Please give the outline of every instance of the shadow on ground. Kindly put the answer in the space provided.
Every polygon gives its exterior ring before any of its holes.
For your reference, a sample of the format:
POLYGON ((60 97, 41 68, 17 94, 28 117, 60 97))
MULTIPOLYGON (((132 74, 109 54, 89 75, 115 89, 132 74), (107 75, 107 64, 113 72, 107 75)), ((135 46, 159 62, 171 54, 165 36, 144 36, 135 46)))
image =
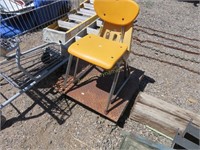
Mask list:
POLYGON ((117 124, 121 127, 123 127, 125 123, 125 122, 129 117, 131 113, 131 111, 136 101, 136 99, 139 93, 140 92, 144 91, 145 87, 149 84, 153 84, 155 81, 154 79, 148 76, 144 75, 143 77, 138 84, 134 85, 138 88, 137 89, 134 94, 131 100, 130 101, 130 102, 121 118, 119 120, 117 124))
MULTIPOLYGON (((58 122, 58 124, 62 125, 72 114, 72 110, 76 105, 78 103, 74 103, 72 99, 65 95, 55 91, 53 87, 57 81, 60 76, 63 75, 65 68, 61 68, 61 69, 56 72, 55 72, 39 83, 33 88, 30 91, 26 92, 27 96, 28 96, 33 100, 33 104, 28 107, 25 111, 21 112, 20 111, 15 105, 11 103, 11 106, 18 112, 19 116, 10 119, 6 121, 6 122, 2 128, 2 130, 10 127, 17 122, 22 121, 24 121, 37 118, 47 113, 58 122), (33 110, 36 105, 39 105, 43 110, 43 111, 35 115, 30 116, 26 115, 31 111, 33 110)), ((134 70, 132 81, 133 80, 135 81, 130 83, 134 85, 134 89, 130 89, 132 93, 133 97, 130 101, 124 113, 121 117, 117 123, 119 126, 123 127, 126 119, 128 118, 137 96, 139 92, 144 90, 148 83, 155 83, 154 79, 144 75, 141 80, 140 78, 144 73, 145 72, 134 68, 131 69, 134 70)), ((94 111, 85 106, 81 105, 84 107, 94 112, 94 111)), ((100 80, 102 80, 101 77, 100 80)), ((100 86, 100 84, 97 85, 100 86)))
POLYGON ((37 118, 47 113, 53 118, 61 125, 62 124, 72 115, 72 111, 71 110, 77 105, 71 101, 67 99, 66 95, 60 94, 62 93, 55 92, 53 86, 62 72, 62 71, 59 70, 52 74, 32 88, 30 91, 26 92, 27 96, 28 96, 33 100, 33 104, 29 106, 26 110, 22 112, 12 103, 11 104, 12 107, 16 110, 19 115, 19 116, 11 118, 12 119, 7 120, 1 129, 5 129, 20 121, 24 121, 37 118), (29 112, 33 110, 36 105, 39 105, 42 109, 43 107, 43 111, 35 115, 30 116, 26 117, 29 112))
POLYGON ((180 2, 184 2, 191 3, 196 7, 200 7, 198 6, 200 2, 198 1, 200 0, 177 0, 180 2))

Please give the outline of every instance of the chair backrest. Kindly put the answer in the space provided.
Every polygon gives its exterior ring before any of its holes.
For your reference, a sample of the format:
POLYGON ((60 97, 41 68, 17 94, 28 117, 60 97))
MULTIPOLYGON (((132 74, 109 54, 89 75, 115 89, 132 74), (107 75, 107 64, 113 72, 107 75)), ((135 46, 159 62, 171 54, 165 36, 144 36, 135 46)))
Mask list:
POLYGON ((132 0, 95 0, 94 3, 94 7, 97 14, 100 18, 106 22, 112 23, 112 24, 124 26, 125 25, 132 23, 137 16, 139 12, 139 5, 135 2, 132 0))

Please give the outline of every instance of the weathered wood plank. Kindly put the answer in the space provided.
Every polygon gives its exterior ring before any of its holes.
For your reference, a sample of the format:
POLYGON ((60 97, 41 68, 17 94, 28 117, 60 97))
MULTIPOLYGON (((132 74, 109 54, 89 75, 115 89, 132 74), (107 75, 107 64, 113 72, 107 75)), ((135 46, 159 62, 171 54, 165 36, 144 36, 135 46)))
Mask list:
POLYGON ((141 97, 139 102, 146 105, 151 107, 155 107, 160 110, 164 112, 169 113, 171 115, 176 116, 182 119, 187 121, 187 122, 191 120, 192 117, 193 121, 193 125, 194 124, 198 126, 200 126, 200 115, 198 115, 190 111, 176 106, 159 99, 149 95, 145 93, 141 93, 140 96, 141 97))
POLYGON ((77 36, 75 36, 75 41, 77 41, 83 37, 77 36))
POLYGON ((82 22, 88 19, 88 17, 84 16, 77 15, 73 14, 71 14, 68 16, 69 20, 72 20, 78 22, 82 22))
POLYGON ((88 27, 87 28, 87 34, 93 34, 98 35, 99 31, 99 30, 88 27))
POLYGON ((156 98, 141 92, 137 98, 137 102, 134 105, 130 118, 134 120, 148 125, 165 134, 171 137, 174 137, 178 129, 183 132, 185 129, 188 123, 191 119, 193 119, 193 123, 198 126, 200 126, 200 115, 194 113, 190 111, 178 107, 156 98))
POLYGON ((59 43, 60 40, 63 43, 67 42, 70 39, 77 34, 77 33, 85 28, 93 22, 98 18, 97 15, 95 15, 85 20, 73 27, 67 30, 67 32, 61 31, 56 30, 48 28, 43 29, 43 40, 47 42, 53 42, 51 41, 59 43))
POLYGON ((78 25, 78 24, 70 22, 62 21, 63 20, 58 20, 58 26, 65 29, 69 29, 68 30, 78 25))
MULTIPOLYGON (((74 9, 70 11, 68 17, 65 17, 60 20, 62 20, 67 22, 71 22, 67 25, 65 24, 63 25, 64 22, 60 22, 60 25, 58 25, 58 22, 55 22, 47 27, 43 29, 43 40, 46 42, 54 42, 59 43, 59 41, 63 41, 61 42, 64 43, 71 38, 81 30, 91 23, 95 20, 97 19, 96 12, 95 14, 94 9, 85 9, 88 13, 90 11, 91 14, 92 10, 94 15, 89 16, 85 15, 85 16, 82 15, 77 13, 77 9, 74 9), (78 24, 74 27, 72 26, 75 26, 70 23, 73 22, 75 22, 78 24), (63 30, 64 29, 66 30, 63 30)), ((78 10, 84 9, 84 4, 84 3, 88 3, 86 5, 86 7, 93 7, 93 1, 91 0, 85 0, 79 5, 79 9, 78 10)))
POLYGON ((89 14, 81 11, 77 11, 77 15, 78 14, 85 16, 89 16, 89 17, 93 15, 91 14, 89 14))
POLYGON ((131 119, 132 119, 141 123, 148 125, 165 134, 171 137, 174 137, 178 128, 181 130, 184 130, 186 124, 187 124, 186 120, 183 124, 183 122, 178 122, 176 121, 180 118, 174 117, 172 116, 167 113, 164 112, 159 110, 145 105, 140 103, 136 103, 133 109, 133 111, 131 115, 131 119), (173 122, 173 124, 170 123, 173 122))
POLYGON ((93 5, 94 1, 95 0, 90 0, 90 4, 91 2, 93 5))
POLYGON ((88 3, 84 3, 83 5, 85 6, 83 7, 91 10, 94 10, 94 6, 92 4, 88 3))
POLYGON ((97 14, 93 11, 82 8, 81 7, 79 11, 76 12, 82 14, 88 16, 86 15, 91 16, 97 14))

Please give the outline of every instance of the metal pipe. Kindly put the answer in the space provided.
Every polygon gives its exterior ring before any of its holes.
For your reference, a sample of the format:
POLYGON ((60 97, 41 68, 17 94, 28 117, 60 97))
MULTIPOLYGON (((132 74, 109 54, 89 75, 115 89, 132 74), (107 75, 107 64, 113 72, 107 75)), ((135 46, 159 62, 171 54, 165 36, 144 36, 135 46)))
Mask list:
POLYGON ((122 26, 121 31, 121 33, 120 42, 123 43, 124 36, 125 32, 125 30, 124 26, 122 26))
POLYGON ((65 75, 64 84, 63 85, 65 89, 67 81, 69 74, 70 70, 73 57, 71 54, 70 54, 68 63, 65 75))
POLYGON ((108 99, 107 105, 105 110, 105 114, 109 113, 108 112, 109 106, 111 102, 112 97, 115 90, 116 86, 119 76, 120 72, 118 72, 120 71, 116 72, 113 80, 113 84, 112 84, 108 99))
MULTIPOLYGON (((36 50, 37 49, 44 47, 51 44, 58 44, 54 42, 50 42, 52 43, 46 43, 41 45, 28 50, 29 51, 22 52, 21 54, 23 55, 31 52, 36 50)), ((1 64, 9 60, 5 59, 1 61, 0 60, 0 65, 3 65, 1 64)), ((15 57, 16 54, 15 53, 8 56, 9 57, 15 57)))
POLYGON ((21 66, 20 61, 21 53, 20 52, 20 48, 17 48, 16 53, 16 63, 19 70, 21 71, 31 79, 34 80, 36 80, 35 77, 34 77, 21 66))
POLYGON ((68 58, 66 58, 62 60, 62 62, 56 65, 48 71, 42 72, 39 76, 41 77, 36 81, 31 82, 28 86, 24 88, 17 93, 6 101, 1 104, 0 105, 0 110, 2 110, 2 109, 13 101, 22 94, 30 89, 36 84, 47 76, 51 73, 56 69, 68 61, 68 58))
POLYGON ((132 72, 131 72, 128 78, 125 80, 116 93, 115 96, 111 101, 112 104, 116 99, 117 96, 121 91, 128 81, 130 79, 132 72))
POLYGON ((84 76, 95 66, 92 65, 90 65, 85 69, 78 75, 74 81, 74 83, 75 83, 79 82, 82 77, 83 79, 83 75, 84 76))
POLYGON ((13 86, 17 88, 19 88, 19 85, 17 83, 13 82, 13 80, 9 77, 2 73, 0 73, 1 77, 2 77, 9 83, 13 86))
POLYGON ((74 74, 74 80, 76 77, 77 71, 79 60, 79 58, 77 58, 76 63, 74 74))

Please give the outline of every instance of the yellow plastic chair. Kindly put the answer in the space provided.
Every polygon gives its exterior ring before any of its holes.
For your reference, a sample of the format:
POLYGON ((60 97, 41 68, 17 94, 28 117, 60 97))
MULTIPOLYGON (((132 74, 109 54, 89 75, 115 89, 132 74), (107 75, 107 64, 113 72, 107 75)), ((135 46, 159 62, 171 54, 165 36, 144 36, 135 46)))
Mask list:
POLYGON ((68 49, 69 55, 70 53, 64 84, 65 86, 70 70, 73 56, 77 57, 76 67, 75 65, 74 81, 77 81, 76 73, 79 59, 81 59, 95 66, 101 67, 105 70, 109 71, 115 69, 116 69, 112 85, 111 87, 107 105, 105 109, 105 113, 108 114, 109 105, 112 101, 113 94, 119 77, 120 71, 118 70, 123 67, 126 74, 126 79, 115 95, 116 96, 121 90, 128 80, 127 75, 131 76, 127 62, 127 57, 130 51, 132 35, 133 26, 133 22, 137 16, 139 12, 139 7, 137 3, 132 0, 94 0, 94 7, 96 12, 99 17, 103 21, 103 25, 99 32, 99 35, 90 34, 82 38, 76 42, 71 45, 68 49))

